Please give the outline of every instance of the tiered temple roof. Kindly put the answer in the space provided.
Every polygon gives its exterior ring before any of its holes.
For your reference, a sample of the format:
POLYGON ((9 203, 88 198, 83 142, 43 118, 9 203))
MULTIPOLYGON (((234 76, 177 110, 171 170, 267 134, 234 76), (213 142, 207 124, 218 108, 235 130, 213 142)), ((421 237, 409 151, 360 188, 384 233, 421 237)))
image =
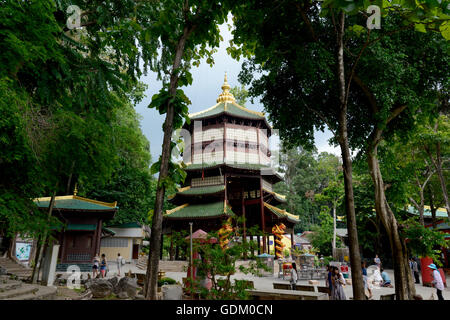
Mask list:
MULTIPOLYGON (((184 184, 176 193, 168 196, 169 201, 178 206, 164 213, 165 224, 173 229, 178 220, 180 226, 182 221, 218 220, 210 226, 220 228, 221 221, 233 214, 245 215, 249 225, 264 225, 264 219, 270 224, 283 222, 292 228, 299 220, 296 216, 274 206, 286 202, 285 197, 273 191, 273 184, 283 180, 282 176, 270 165, 270 153, 268 139, 272 130, 263 113, 250 110, 236 103, 235 99, 229 91, 230 87, 225 76, 225 81, 222 87, 223 91, 217 100, 217 104, 205 110, 190 114, 190 123, 183 126, 190 131, 192 137, 191 146, 191 156, 186 163, 185 171, 188 173, 184 184), (195 131, 195 121, 201 121, 201 131, 195 131), (194 153, 199 150, 200 154, 194 153), (209 147, 214 144, 214 148, 209 147)), ((270 231, 271 226, 265 228, 270 231)))

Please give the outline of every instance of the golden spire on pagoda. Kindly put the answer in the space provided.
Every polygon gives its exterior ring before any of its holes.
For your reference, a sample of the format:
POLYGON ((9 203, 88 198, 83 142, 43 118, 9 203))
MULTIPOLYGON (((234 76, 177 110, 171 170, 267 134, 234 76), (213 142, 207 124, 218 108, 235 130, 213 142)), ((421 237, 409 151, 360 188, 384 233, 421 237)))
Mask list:
POLYGON ((75 187, 73 193, 74 196, 76 196, 78 192, 77 185, 77 184, 76 182, 75 187))
POLYGON ((227 74, 225 73, 224 83, 223 83, 222 87, 221 87, 223 91, 219 96, 217 100, 217 103, 224 102, 235 102, 235 99, 232 93, 228 91, 231 89, 231 88, 227 81, 227 74))

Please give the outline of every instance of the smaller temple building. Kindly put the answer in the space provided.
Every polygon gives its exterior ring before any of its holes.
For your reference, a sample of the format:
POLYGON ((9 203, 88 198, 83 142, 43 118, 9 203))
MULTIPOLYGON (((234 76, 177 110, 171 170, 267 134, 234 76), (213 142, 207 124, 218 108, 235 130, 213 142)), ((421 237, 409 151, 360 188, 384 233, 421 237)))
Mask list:
POLYGON ((117 258, 119 252, 125 261, 130 262, 133 260, 138 260, 144 239, 147 235, 143 226, 137 222, 133 222, 129 223, 119 224, 109 226, 107 230, 112 232, 107 236, 101 238, 100 253, 106 255, 110 260, 117 258))
MULTIPOLYGON (((108 203, 77 196, 75 191, 73 195, 55 197, 55 201, 52 215, 64 223, 62 230, 57 231, 52 235, 58 240, 60 247, 58 257, 57 271, 64 271, 67 266, 73 264, 84 266, 81 271, 90 271, 91 264, 93 259, 96 254, 100 253, 101 240, 102 236, 114 233, 110 230, 103 227, 104 222, 113 219, 115 214, 118 209, 117 202, 112 203, 108 203), (88 268, 90 270, 83 270, 88 268)), ((38 207, 43 210, 48 210, 51 199, 50 197, 42 197, 34 200, 38 207)))

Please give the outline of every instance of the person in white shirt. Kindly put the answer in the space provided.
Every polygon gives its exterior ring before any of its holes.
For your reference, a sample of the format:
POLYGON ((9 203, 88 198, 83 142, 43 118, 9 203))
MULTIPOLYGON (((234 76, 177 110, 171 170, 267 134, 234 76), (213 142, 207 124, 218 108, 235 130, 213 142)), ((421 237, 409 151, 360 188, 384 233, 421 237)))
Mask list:
POLYGON ((431 264, 427 267, 430 268, 432 271, 433 280, 432 282, 437 291, 437 295, 439 300, 444 300, 442 293, 443 289, 444 291, 444 286, 443 281, 441 277, 440 273, 437 268, 435 264, 431 264))
POLYGON ((118 269, 118 276, 121 276, 122 259, 121 255, 119 254, 121 253, 118 253, 117 261, 118 269))
POLYGON ((378 256, 377 254, 374 259, 375 264, 379 267, 377 268, 380 269, 381 265, 381 261, 379 257, 378 256))
POLYGON ((293 290, 296 290, 296 283, 298 279, 297 268, 296 269, 296 264, 294 261, 292 264, 291 274, 291 278, 290 282, 293 290))

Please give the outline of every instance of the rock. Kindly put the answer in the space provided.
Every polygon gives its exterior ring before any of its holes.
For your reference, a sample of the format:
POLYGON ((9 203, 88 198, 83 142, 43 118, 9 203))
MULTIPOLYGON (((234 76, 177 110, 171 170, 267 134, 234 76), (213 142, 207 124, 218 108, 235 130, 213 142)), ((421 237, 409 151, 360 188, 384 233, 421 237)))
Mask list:
POLYGON ((119 281, 115 289, 115 293, 116 293, 118 297, 130 298, 134 298, 136 296, 138 287, 136 278, 122 277, 119 281))
POLYGON ((309 280, 308 283, 314 285, 319 285, 319 281, 315 280, 309 280))
POLYGON ((108 296, 112 294, 114 290, 114 288, 110 281, 102 279, 91 279, 86 282, 86 288, 87 288, 91 291, 94 298, 103 298, 108 296))
POLYGON ((181 285, 164 285, 161 287, 162 295, 162 299, 165 300, 181 300, 182 298, 183 291, 181 285))
POLYGON ((127 293, 123 291, 121 293, 120 291, 117 295, 118 298, 123 299, 127 299, 129 298, 127 293))
POLYGON ((7 269, 1 266, 0 267, 0 275, 7 275, 7 269))
POLYGON ((116 292, 116 289, 118 288, 116 288, 119 281, 118 277, 114 277, 109 279, 108 280, 112 285, 114 289, 114 292, 116 292))

